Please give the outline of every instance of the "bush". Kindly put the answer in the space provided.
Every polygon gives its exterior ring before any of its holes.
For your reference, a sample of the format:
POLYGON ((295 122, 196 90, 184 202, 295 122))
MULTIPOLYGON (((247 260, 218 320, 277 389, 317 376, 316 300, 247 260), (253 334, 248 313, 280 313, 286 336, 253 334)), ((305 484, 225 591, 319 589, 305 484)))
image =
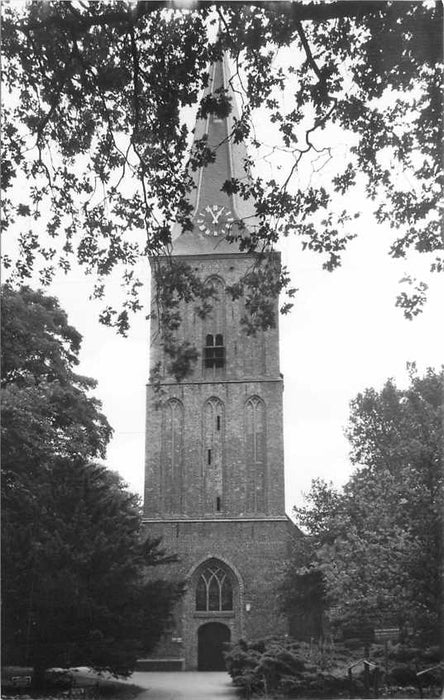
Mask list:
MULTIPOLYGON (((347 697, 350 691, 347 670, 352 663, 362 657, 362 647, 353 654, 346 643, 329 648, 289 639, 273 638, 249 643, 242 641, 231 646, 230 651, 225 655, 227 667, 235 685, 248 697, 253 693, 269 693, 280 694, 290 697, 319 698, 347 697)), ((412 697, 410 689, 414 687, 417 695, 419 686, 416 674, 418 669, 433 666, 439 650, 433 647, 423 650, 398 644, 389 647, 389 674, 385 681, 390 687, 386 693, 395 693, 394 697, 412 697)), ((428 689, 426 697, 438 697, 441 671, 438 667, 421 678, 422 687, 428 689)), ((361 664, 353 672, 353 692, 355 697, 365 697, 364 674, 361 664)), ((384 668, 385 651, 382 645, 372 645, 371 653, 381 672, 384 668)), ((369 675, 370 688, 374 686, 375 672, 373 667, 369 675)))
POLYGON ((340 678, 333 675, 321 672, 315 673, 303 673, 300 677, 288 676, 284 676, 281 680, 279 691, 290 697, 330 698, 344 694, 348 694, 349 688, 348 680, 345 678, 340 678))
POLYGON ((344 667, 344 659, 348 658, 348 652, 341 647, 327 652, 322 647, 288 639, 274 639, 250 643, 243 641, 233 645, 225 656, 228 671, 232 677, 234 684, 246 694, 265 691, 281 693, 291 696, 301 695, 305 697, 328 697, 346 691, 348 687, 346 673, 342 667, 340 675, 334 675, 331 671, 339 663, 344 667))
POLYGON ((69 670, 58 668, 60 669, 53 668, 55 669, 48 669, 45 673, 44 679, 45 689, 48 690, 68 690, 72 687, 74 679, 73 680, 73 675, 69 670))
POLYGON ((410 665, 406 664, 399 664, 399 665, 392 667, 389 672, 389 677, 388 679, 390 683, 402 686, 417 685, 417 681, 416 672, 414 668, 410 665))
POLYGON ((430 646, 423 650, 422 656, 423 660, 427 662, 438 663, 441 661, 442 657, 441 651, 439 646, 430 646))
POLYGON ((350 650, 358 650, 358 649, 362 651, 364 649, 365 643, 361 638, 349 638, 343 640, 343 643, 346 648, 350 650))
POLYGON ((389 649, 389 657, 398 661, 403 662, 408 662, 420 659, 423 654, 422 650, 418 648, 404 644, 396 644, 389 649))
POLYGON ((233 679, 239 679, 243 674, 253 670, 257 665, 260 659, 261 654, 254 649, 251 648, 247 649, 245 644, 242 640, 237 644, 232 646, 229 652, 225 652, 224 655, 228 671, 233 679))
POLYGON ((359 624, 353 624, 349 623, 346 625, 342 625, 342 633, 343 641, 346 642, 350 640, 359 640, 362 647, 366 643, 374 641, 374 629, 372 625, 363 621, 359 624))

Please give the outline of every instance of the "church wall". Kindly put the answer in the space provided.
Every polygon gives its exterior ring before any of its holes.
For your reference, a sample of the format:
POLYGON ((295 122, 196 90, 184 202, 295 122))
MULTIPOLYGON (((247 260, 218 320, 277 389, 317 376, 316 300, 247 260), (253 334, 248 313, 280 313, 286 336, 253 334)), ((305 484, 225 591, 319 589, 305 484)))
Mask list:
POLYGON ((278 327, 254 336, 246 336, 240 320, 244 312, 241 300, 232 302, 223 285, 232 284, 253 265, 253 257, 236 255, 195 256, 186 260, 203 279, 213 278, 220 294, 209 317, 202 321, 192 304, 184 305, 181 311, 182 323, 176 338, 194 343, 202 355, 207 333, 223 335, 226 361, 223 368, 209 372, 200 356, 191 375, 179 383, 165 371, 166 363, 159 346, 158 330, 152 322, 152 364, 160 360, 164 363, 160 395, 151 384, 147 386, 146 463, 144 510, 147 533, 153 537, 161 536, 163 545, 169 553, 177 552, 180 562, 154 571, 155 576, 188 581, 187 593, 177 608, 173 624, 151 657, 162 661, 174 659, 185 669, 197 669, 197 639, 199 627, 209 621, 218 621, 229 627, 232 641, 242 638, 252 639, 287 633, 287 621, 279 613, 274 593, 287 555, 288 523, 284 514, 284 491, 282 405, 283 382, 279 370, 278 327), (236 574, 238 589, 232 612, 196 613, 192 572, 202 561, 217 557, 236 574), (216 435, 208 436, 208 420, 214 420, 213 408, 219 416, 216 435), (253 406, 258 407, 258 423, 255 429, 251 411, 253 406), (174 425, 182 434, 172 434, 174 425), (180 483, 180 499, 176 485, 180 483))
MULTIPOLYGON (((205 369, 202 356, 206 332, 212 329, 212 319, 200 319, 193 304, 184 304, 181 311, 182 323, 177 333, 178 341, 187 340, 195 344, 200 354, 192 374, 179 384, 165 373, 162 385, 162 397, 149 385, 147 391, 145 515, 150 516, 166 512, 166 505, 175 501, 168 492, 171 482, 165 474, 165 459, 162 455, 165 415, 159 404, 173 397, 181 401, 184 408, 184 434, 182 448, 183 454, 180 478, 175 481, 182 483, 182 501, 180 509, 169 509, 169 513, 200 516, 211 513, 216 514, 216 497, 221 498, 221 515, 284 514, 283 438, 282 417, 282 379, 279 373, 278 340, 278 327, 247 337, 240 322, 243 307, 240 301, 232 302, 226 292, 223 297, 214 302, 214 333, 221 332, 224 338, 226 360, 224 368, 209 371, 205 369), (264 471, 265 490, 264 505, 251 506, 251 468, 247 463, 246 402, 255 395, 263 402, 265 415, 265 449, 266 453, 264 471), (223 401, 225 438, 222 458, 222 481, 224 485, 221 493, 208 494, 205 490, 205 475, 211 472, 206 461, 203 427, 203 406, 214 396, 223 401), (212 498, 213 509, 208 507, 212 498)), ((253 265, 254 257, 235 254, 201 258, 197 256, 186 258, 203 279, 212 278, 231 285, 253 265)), ((162 357, 157 330, 152 322, 152 366, 162 357)))
MULTIPOLYGON (((186 340, 194 343, 201 354, 206 332, 210 332, 212 314, 216 314, 223 324, 223 332, 226 351, 226 366, 216 378, 223 380, 230 379, 242 380, 260 377, 279 377, 278 300, 275 301, 276 327, 265 331, 260 331, 254 336, 246 334, 241 323, 241 318, 245 313, 242 298, 233 302, 228 292, 223 297, 212 301, 213 311, 206 319, 201 319, 195 303, 183 304, 181 308, 182 323, 175 335, 179 342, 186 340)), ((235 283, 245 274, 253 269, 255 257, 239 254, 223 254, 211 256, 177 256, 177 260, 187 263, 201 279, 221 281, 226 287, 235 283)), ((159 345, 159 334, 157 324, 154 317, 151 322, 150 365, 152 369, 158 361, 162 361, 165 380, 174 382, 174 377, 168 377, 167 370, 168 358, 164 357, 159 345)), ((188 378, 194 380, 207 380, 212 378, 204 369, 201 355, 188 378)), ((151 294, 153 317, 157 313, 155 281, 153 274, 151 294)), ((278 253, 271 253, 277 263, 280 259, 278 253)))
MULTIPOLYGON (((217 145, 214 161, 195 171, 195 191, 191 195, 193 227, 186 231, 176 222, 170 257, 151 258, 152 274, 151 342, 150 353, 151 370, 156 370, 156 383, 151 380, 147 388, 146 465, 144 520, 147 535, 161 538, 166 551, 179 555, 176 563, 150 570, 151 577, 186 581, 186 594, 176 609, 174 622, 153 654, 158 668, 217 670, 223 668, 222 646, 230 635, 232 641, 285 634, 288 626, 278 609, 276 591, 287 558, 291 527, 285 515, 282 399, 283 383, 279 368, 279 299, 272 298, 275 327, 248 335, 245 330, 246 303, 253 290, 233 300, 228 288, 259 269, 257 255, 241 252, 239 243, 230 241, 226 234, 253 235, 257 225, 254 202, 224 192, 223 183, 234 178, 250 182, 245 146, 228 139, 236 117, 235 100, 233 113, 227 117, 213 116, 196 121, 196 142, 205 136, 210 144, 217 145), (157 319, 158 307, 156 271, 171 264, 171 260, 189 265, 192 271, 217 293, 210 311, 202 312, 202 301, 197 300, 176 308, 182 322, 175 332, 175 340, 195 347, 199 355, 191 371, 179 381, 173 374, 170 357, 164 352, 157 319)), ((206 94, 218 94, 223 87, 232 94, 226 59, 213 64, 206 94)), ((280 254, 269 250, 266 263, 280 265, 280 254)), ((146 659, 145 668, 154 670, 153 661, 146 659)))
POLYGON ((288 521, 283 519, 274 521, 239 521, 225 522, 221 521, 167 522, 145 522, 146 533, 152 537, 163 536, 162 545, 179 556, 179 562, 160 568, 155 572, 156 577, 187 581, 187 593, 176 609, 175 620, 152 656, 159 659, 173 658, 184 659, 184 668, 190 670, 197 667, 197 632, 201 624, 210 621, 221 621, 230 628, 232 642, 241 638, 256 639, 287 632, 287 622, 277 609, 275 592, 288 552, 288 521), (218 558, 232 569, 238 578, 239 590, 232 613, 200 613, 195 611, 193 572, 201 562, 211 558, 218 558))
MULTIPOLYGON (((265 515, 284 515, 284 474, 281 466, 283 458, 281 379, 272 381, 208 383, 186 383, 164 386, 167 397, 178 399, 184 407, 182 477, 182 508, 174 513, 189 516, 211 515, 215 517, 265 515), (247 468, 246 403, 250 397, 259 397, 265 405, 265 445, 266 461, 265 468, 266 488, 265 511, 252 511, 248 507, 251 484, 247 468), (223 490, 221 496, 220 514, 216 509, 216 494, 205 494, 205 474, 208 469, 202 421, 203 407, 213 396, 223 401, 225 438, 223 452, 223 490), (211 511, 208 507, 208 500, 213 495, 211 511)), ((153 387, 148 387, 147 421, 146 428, 147 450, 145 505, 145 516, 170 512, 162 503, 172 503, 172 495, 167 490, 172 487, 171 482, 162 481, 161 454, 164 414, 164 408, 168 400, 165 396, 161 406, 153 387)))

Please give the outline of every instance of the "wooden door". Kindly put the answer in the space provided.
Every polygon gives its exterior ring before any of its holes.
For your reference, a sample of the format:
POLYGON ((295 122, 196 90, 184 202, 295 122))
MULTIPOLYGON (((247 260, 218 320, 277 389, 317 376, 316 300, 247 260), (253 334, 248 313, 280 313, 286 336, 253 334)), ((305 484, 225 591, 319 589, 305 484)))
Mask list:
POLYGON ((210 622, 201 626, 198 631, 198 670, 203 671, 225 671, 225 662, 223 657, 224 645, 230 641, 230 629, 225 625, 218 622, 210 622))

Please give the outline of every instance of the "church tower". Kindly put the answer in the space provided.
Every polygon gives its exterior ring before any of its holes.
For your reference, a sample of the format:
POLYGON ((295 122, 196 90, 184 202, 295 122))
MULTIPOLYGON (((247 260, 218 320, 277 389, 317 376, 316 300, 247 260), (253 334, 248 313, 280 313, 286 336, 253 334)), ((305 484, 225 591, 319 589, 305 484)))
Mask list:
MULTIPOLYGON (((161 364, 160 398, 151 384, 147 388, 146 459, 144 518, 148 534, 162 538, 162 545, 179 556, 179 562, 168 566, 168 576, 186 582, 186 594, 176 610, 174 626, 165 636, 152 658, 141 663, 140 668, 217 670, 223 667, 222 647, 225 642, 286 633, 286 622, 277 609, 275 589, 287 554, 291 524, 284 511, 284 481, 282 399, 283 384, 279 369, 278 298, 274 299, 275 328, 248 336, 241 321, 245 311, 243 298, 233 300, 226 289, 255 267, 255 255, 241 252, 238 245, 227 240, 227 235, 235 233, 236 220, 243 219, 246 233, 254 224, 254 212, 246 201, 220 191, 226 179, 246 177, 243 146, 228 140, 236 107, 233 99, 233 113, 222 119, 212 115, 196 124, 196 139, 206 133, 210 146, 217 149, 215 161, 197 171, 193 202, 193 231, 178 232, 173 242, 173 259, 187 263, 214 292, 211 312, 202 317, 195 303, 183 304, 177 338, 179 342, 187 341, 200 351, 192 372, 179 382, 167 373, 168 360, 163 353, 155 320, 151 322, 151 367, 161 364)), ((227 64, 224 60, 212 65, 208 91, 229 90, 227 64)), ((279 254, 271 251, 267 254, 278 266, 279 254)), ((156 298, 155 278, 153 274, 152 300, 156 298)))

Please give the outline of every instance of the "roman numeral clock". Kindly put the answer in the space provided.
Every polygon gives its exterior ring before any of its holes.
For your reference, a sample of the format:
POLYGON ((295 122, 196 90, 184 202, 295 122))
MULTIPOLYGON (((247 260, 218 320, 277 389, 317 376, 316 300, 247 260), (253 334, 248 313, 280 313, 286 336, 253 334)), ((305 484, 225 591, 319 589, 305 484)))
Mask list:
POLYGON ((199 212, 196 221, 199 230, 206 235, 211 236, 218 236, 228 234, 234 219, 230 211, 225 206, 213 204, 207 206, 199 212))

